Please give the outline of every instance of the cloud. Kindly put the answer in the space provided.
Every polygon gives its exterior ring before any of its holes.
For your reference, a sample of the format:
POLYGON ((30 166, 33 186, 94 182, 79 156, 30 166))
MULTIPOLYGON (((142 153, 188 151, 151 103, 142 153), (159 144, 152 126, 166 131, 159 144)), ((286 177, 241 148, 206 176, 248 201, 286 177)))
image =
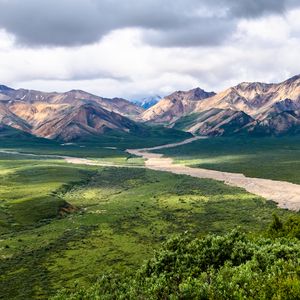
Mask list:
MULTIPOLYGON (((112 3, 116 0, 105 0, 101 1, 85 0, 78 9, 80 0, 72 0, 75 9, 66 13, 75 17, 75 11, 81 10, 82 16, 77 16, 77 24, 88 18, 86 14, 86 4, 93 15, 98 16, 98 11, 102 9, 103 19, 82 24, 81 33, 91 26, 92 34, 89 42, 83 42, 80 32, 74 31, 74 38, 78 42, 77 46, 69 47, 74 41, 65 42, 63 37, 71 30, 72 21, 65 21, 61 35, 62 43, 53 42, 51 34, 57 32, 49 27, 53 11, 57 12, 56 21, 67 15, 61 9, 61 4, 54 0, 50 3, 54 6, 47 12, 47 0, 41 1, 44 5, 34 11, 30 6, 31 0, 26 0, 27 10, 32 10, 28 16, 39 12, 39 17, 46 24, 37 24, 46 35, 44 43, 35 36, 26 38, 22 32, 23 44, 26 39, 28 46, 20 46, 21 37, 16 34, 8 33, 8 28, 0 30, 0 83, 17 88, 26 88, 50 91, 64 91, 74 89, 80 89, 107 97, 139 98, 152 94, 166 95, 175 90, 186 90, 198 86, 207 90, 220 91, 229 86, 235 85, 242 81, 278 82, 298 73, 300 69, 299 55, 300 49, 300 33, 299 29, 300 11, 291 0, 286 3, 284 11, 281 6, 266 7, 260 12, 253 11, 247 14, 232 0, 205 1, 197 0, 203 6, 195 6, 195 0, 185 0, 187 4, 183 8, 181 0, 173 0, 171 7, 168 0, 162 1, 159 14, 159 1, 136 1, 129 15, 124 6, 130 0, 119 1, 120 5, 113 12, 119 19, 113 21, 104 4, 112 3), (91 24, 98 24, 107 19, 127 26, 105 24, 101 31, 95 29, 91 24), (36 42, 30 46, 31 38, 36 42), (40 46, 50 42, 51 46, 40 46), (181 17, 176 19, 179 11, 181 17), (100 40, 99 32, 103 33, 100 40), (124 14, 119 13, 123 8, 124 14)), ((10 18, 22 20, 24 6, 20 6, 15 12, 6 11, 10 18)), ((11 5, 19 1, 7 0, 6 3, 11 5)), ((0 0, 0 9, 5 1, 0 0)), ((24 21, 24 32, 28 30, 24 21)), ((0 15, 0 23, 4 21, 0 15)))
POLYGON ((29 46, 75 46, 95 43, 114 30, 129 28, 139 28, 145 30, 145 41, 156 45, 169 46, 217 45, 228 38, 234 31, 239 19, 244 18, 256 18, 266 14, 283 13, 288 7, 297 5, 297 1, 293 0, 217 0, 213 1, 203 0, 121 0, 53 0, 49 1, 33 0, 0 0, 0 27, 15 36, 18 43, 29 46))
POLYGON ((211 17, 209 18, 202 18, 197 21, 197 23, 184 27, 176 29, 173 28, 164 30, 154 30, 148 31, 144 33, 144 40, 148 43, 156 46, 167 47, 192 47, 201 45, 206 46, 221 45, 234 31, 236 27, 236 22, 232 20, 228 20, 223 18, 217 19, 211 17))
POLYGON ((252 18, 254 17, 258 17, 262 15, 276 13, 283 13, 288 5, 288 2, 284 0, 239 0, 241 1, 235 0, 223 0, 224 4, 228 4, 229 6, 230 14, 236 17, 248 17, 252 18))

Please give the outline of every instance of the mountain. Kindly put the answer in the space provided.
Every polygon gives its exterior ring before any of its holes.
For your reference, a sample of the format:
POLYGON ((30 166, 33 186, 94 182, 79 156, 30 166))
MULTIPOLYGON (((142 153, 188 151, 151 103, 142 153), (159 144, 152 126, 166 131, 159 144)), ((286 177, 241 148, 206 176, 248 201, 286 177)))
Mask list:
POLYGON ((298 100, 284 99, 284 100, 274 103, 273 105, 262 113, 261 114, 257 114, 256 117, 257 120, 263 120, 264 118, 274 116, 279 113, 287 111, 295 111, 300 109, 300 99, 298 100))
POLYGON ((6 125, 14 128, 19 129, 26 132, 30 132, 31 128, 29 124, 21 118, 16 115, 7 108, 4 104, 0 102, 0 125, 6 125))
MULTIPOLYGON (((254 82, 244 82, 229 88, 217 94, 198 88, 187 91, 177 91, 165 97, 147 110, 122 98, 104 98, 79 90, 74 90, 64 93, 48 93, 32 90, 20 89, 16 90, 0 84, 0 124, 32 134, 39 137, 68 141, 90 136, 99 136, 112 131, 122 132, 128 134, 137 134, 145 131, 147 127, 139 122, 150 124, 162 124, 167 127, 186 131, 194 134, 205 135, 231 135, 240 134, 263 135, 276 135, 300 133, 300 74, 278 84, 254 82)), ((143 105, 151 104, 147 101, 154 101, 158 99, 144 99, 143 105)))
POLYGON ((229 109, 223 109, 213 108, 203 112, 190 114, 190 115, 183 117, 173 124, 172 125, 173 128, 190 132, 194 134, 208 136, 233 135, 241 132, 245 126, 255 121, 252 117, 241 111, 236 111, 229 109))
POLYGON ((300 132, 300 110, 295 110, 297 111, 287 111, 281 112, 277 114, 274 116, 266 118, 258 125, 260 126, 264 126, 268 128, 272 132, 268 132, 266 133, 271 133, 272 135, 293 134, 299 134, 300 132))
POLYGON ((292 111, 271 112, 270 114, 266 114, 262 120, 256 120, 244 127, 244 130, 251 135, 260 136, 273 135, 271 136, 289 135, 300 134, 300 110, 290 110, 292 111))
POLYGON ((79 90, 72 90, 65 93, 59 93, 55 92, 51 93, 47 93, 33 90, 20 89, 16 90, 2 86, 4 89, 0 89, 0 102, 10 102, 14 104, 24 103, 33 105, 42 103, 51 105, 52 104, 62 104, 75 105, 89 103, 97 103, 107 110, 115 112, 128 117, 133 117, 137 116, 143 112, 143 109, 131 102, 121 98, 113 98, 113 99, 101 97, 79 90))
POLYGON ((141 126, 129 118, 133 119, 143 111, 141 108, 126 100, 119 98, 110 99, 96 96, 80 90, 74 90, 64 93, 46 93, 38 91, 21 89, 15 90, 4 86, 0 86, 0 124, 9 126, 32 134, 39 137, 68 141, 92 135, 100 135, 112 130, 129 133, 137 132, 141 126))
POLYGON ((148 109, 156 104, 162 99, 161 96, 157 95, 153 95, 155 96, 151 96, 143 98, 139 100, 133 100, 132 102, 137 105, 143 108, 144 109, 148 109))
POLYGON ((258 83, 259 82, 250 83, 242 83, 203 101, 196 107, 195 111, 201 112, 209 107, 224 109, 229 109, 237 111, 242 111, 252 117, 254 120, 249 119, 249 124, 243 128, 240 132, 246 132, 255 135, 273 135, 294 134, 299 132, 300 118, 299 112, 300 110, 300 74, 280 83, 276 84, 258 83))
POLYGON ((0 85, 0 92, 7 92, 15 90, 11 88, 4 85, 0 85))
POLYGON ((197 106, 198 103, 207 98, 216 94, 213 92, 207 92, 199 88, 197 88, 187 91, 177 91, 168 96, 165 97, 156 104, 147 110, 141 115, 141 119, 146 122, 167 124, 175 121, 181 117, 188 114, 193 112, 197 106))
POLYGON ((211 93, 207 93, 198 88, 187 92, 176 92, 163 99, 156 105, 142 113, 142 119, 147 122, 156 123, 163 123, 167 126, 191 132, 195 134, 208 135, 227 135, 245 133, 257 135, 274 135, 289 134, 298 132, 300 104, 300 74, 278 84, 274 84, 255 82, 244 82, 229 88, 217 94, 211 93))
POLYGON ((76 106, 56 114, 54 118, 45 119, 42 123, 40 123, 32 130, 32 134, 51 139, 56 139, 66 141, 71 141, 83 137, 101 135, 111 130, 113 130, 134 133, 139 130, 139 126, 133 121, 116 113, 105 110, 99 105, 95 103, 93 104, 89 103, 76 106))
POLYGON ((276 103, 288 99, 292 101, 300 102, 300 74, 278 84, 271 84, 255 82, 244 82, 234 87, 232 87, 205 100, 198 104, 194 111, 203 111, 213 107, 216 108, 227 109, 231 109, 239 111, 243 111, 255 117, 260 114, 265 112, 271 108, 276 103))

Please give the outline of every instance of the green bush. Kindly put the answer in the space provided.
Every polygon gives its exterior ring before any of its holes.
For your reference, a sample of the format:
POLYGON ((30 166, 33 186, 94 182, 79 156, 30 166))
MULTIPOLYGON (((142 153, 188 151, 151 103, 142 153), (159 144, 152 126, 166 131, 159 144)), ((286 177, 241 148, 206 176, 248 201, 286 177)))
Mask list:
POLYGON ((285 222, 281 220, 280 219, 276 214, 273 214, 273 220, 269 227, 268 234, 272 237, 295 237, 300 240, 300 216, 298 215, 290 216, 285 222))
POLYGON ((295 238, 261 238, 253 240, 237 231, 233 231, 225 236, 208 235, 204 238, 190 239, 186 236, 173 238, 167 241, 160 250, 137 271, 135 275, 115 275, 111 274, 103 276, 96 284, 86 289, 77 289, 73 294, 63 291, 53 299, 179 299, 278 299, 300 299, 300 241, 295 238))

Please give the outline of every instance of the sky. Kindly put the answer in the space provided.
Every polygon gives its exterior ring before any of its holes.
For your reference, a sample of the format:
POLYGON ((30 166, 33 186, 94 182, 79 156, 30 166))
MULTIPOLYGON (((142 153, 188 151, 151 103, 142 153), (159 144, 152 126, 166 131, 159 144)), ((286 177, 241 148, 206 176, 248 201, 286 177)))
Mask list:
POLYGON ((157 94, 163 96, 177 90, 187 90, 197 87, 216 92, 245 81, 279 82, 300 73, 300 0, 294 0, 53 0, 0 0, 0 83, 16 88, 26 88, 39 90, 64 92, 73 89, 81 89, 104 97, 122 97, 128 99, 137 99, 157 94))

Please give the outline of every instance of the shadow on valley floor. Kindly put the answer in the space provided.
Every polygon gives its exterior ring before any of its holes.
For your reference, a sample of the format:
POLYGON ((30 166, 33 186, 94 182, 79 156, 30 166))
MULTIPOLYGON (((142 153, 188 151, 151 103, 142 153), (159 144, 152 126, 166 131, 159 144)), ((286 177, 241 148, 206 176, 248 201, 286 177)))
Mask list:
POLYGON ((95 282, 102 273, 111 270, 132 272, 146 259, 152 256, 154 250, 159 248, 160 244, 174 234, 189 231, 193 237, 202 236, 210 232, 223 234, 238 226, 245 232, 255 235, 264 231, 271 220, 273 211, 277 213, 284 219, 295 213, 276 208, 274 204, 237 188, 227 186, 222 183, 211 180, 206 180, 143 169, 102 168, 90 166, 79 166, 58 162, 38 160, 22 160, 17 162, 12 158, 14 166, 10 169, 6 156, 0 163, 1 169, 0 195, 1 203, 0 208, 1 228, 0 255, 1 263, 0 288, 5 299, 40 299, 47 298, 63 287, 72 288, 75 282, 80 286, 85 286, 95 282), (68 203, 79 209, 74 213, 49 219, 48 211, 49 203, 53 204, 54 199, 68 203), (41 208, 32 211, 32 200, 41 208), (18 215, 14 214, 18 202, 22 203, 22 209, 17 209, 18 215), (3 212, 14 218, 2 218, 3 212), (36 223, 36 213, 41 221, 36 223))
POLYGON ((247 137, 239 138, 225 138, 221 137, 215 138, 201 139, 192 143, 174 148, 158 150, 157 152, 162 153, 175 159, 176 162, 186 164, 194 167, 198 167, 234 173, 242 173, 248 177, 254 177, 285 181, 300 184, 300 136, 292 136, 294 137, 254 138, 247 137))

